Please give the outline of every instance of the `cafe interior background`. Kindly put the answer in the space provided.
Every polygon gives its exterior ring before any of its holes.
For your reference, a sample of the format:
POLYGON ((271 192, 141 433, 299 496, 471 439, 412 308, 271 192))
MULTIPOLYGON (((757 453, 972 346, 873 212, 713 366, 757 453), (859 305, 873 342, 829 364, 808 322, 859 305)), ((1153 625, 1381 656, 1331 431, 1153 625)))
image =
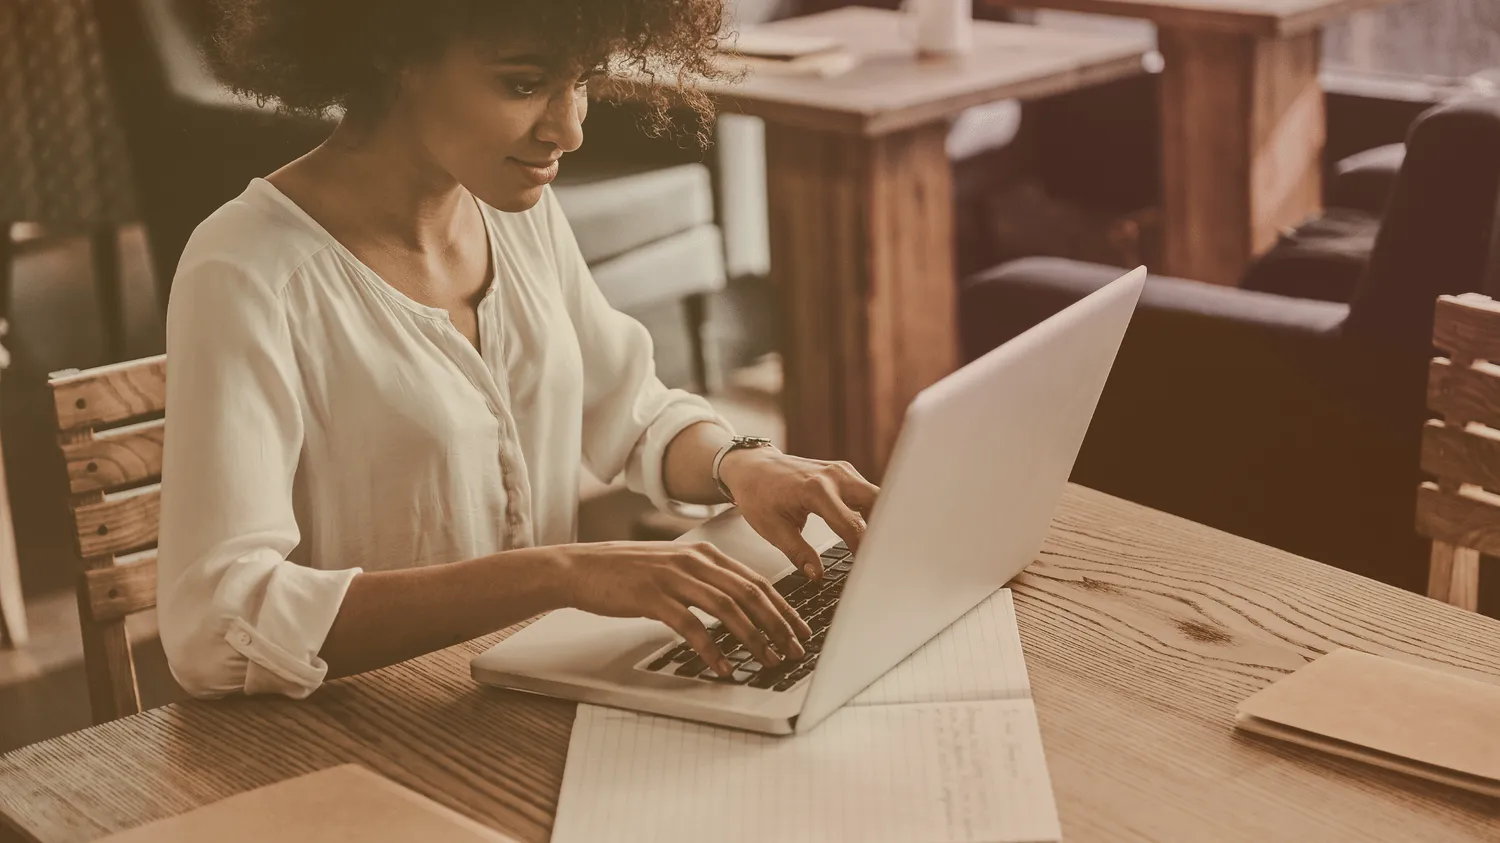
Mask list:
MULTIPOLYGON (((1426 160, 1415 162, 1405 143, 1429 111, 1500 97, 1500 4, 1489 0, 1404 0, 1328 21, 1320 35, 1324 125, 1318 210, 1256 250, 1237 277, 1195 280, 1239 292, 1215 299, 1215 322, 1138 325, 1124 352, 1157 361, 1132 367, 1105 398, 1149 409, 1150 425, 1166 430, 1125 455, 1132 421, 1091 434, 1077 481, 1416 591, 1426 588, 1428 553, 1409 516, 1420 474, 1411 404, 1378 388, 1389 372, 1424 366, 1432 347, 1394 327, 1343 382, 1364 396, 1354 427, 1407 430, 1376 466, 1303 457, 1336 452, 1368 431, 1321 432, 1313 422, 1331 400, 1306 372, 1329 361, 1296 358, 1274 338, 1297 327, 1245 335, 1305 301, 1355 304, 1384 272, 1419 290, 1428 310, 1406 322, 1429 328, 1436 293, 1489 290, 1500 277, 1496 248, 1399 233, 1402 195, 1437 197, 1444 211, 1424 231, 1492 231, 1500 161, 1500 109, 1477 107, 1455 126, 1432 123, 1426 160), (1263 405, 1226 422, 1213 405, 1233 392, 1263 405), (1280 419, 1307 429, 1284 434, 1285 454, 1257 441, 1280 419), (1203 448, 1214 448, 1221 469, 1194 480, 1203 448), (1489 204, 1440 198, 1476 185, 1489 204), (1371 512, 1390 515, 1386 524, 1350 525, 1371 512), (1359 514, 1343 503, 1390 496, 1359 514)), ((0 546, 0 598, 7 635, 0 652, 0 752, 83 727, 90 721, 74 591, 78 569, 48 375, 162 353, 164 307, 177 252, 196 221, 245 185, 317 143, 328 123, 284 116, 224 92, 196 57, 194 4, 166 0, 0 0, 0 300, 8 365, 0 379, 0 430, 15 552, 0 546)), ((954 173, 955 260, 961 285, 992 287, 971 302, 1025 295, 998 287, 1045 283, 1015 270, 1015 261, 1042 256, 1121 267, 1170 264, 1163 210, 1163 55, 1153 50, 1138 74, 1062 94, 977 108, 955 120, 946 142, 954 173)), ((763 129, 753 117, 724 116, 713 148, 701 153, 640 134, 628 106, 599 106, 589 118, 590 143, 576 156, 580 182, 567 207, 576 224, 629 225, 607 213, 612 178, 646 173, 649 190, 701 202, 724 250, 707 281, 621 287, 616 303, 646 324, 656 341, 658 370, 668 384, 704 392, 745 428, 780 435, 780 350, 785 322, 768 231, 763 129)), ((590 483, 581 491, 583 540, 673 535, 684 528, 617 484, 590 483)), ((1152 22, 975 0, 975 16, 1056 29, 1158 37, 1152 22)), ((130 619, 145 707, 179 698, 147 614, 130 619)), ((847 5, 823 0, 730 0, 744 25, 847 5)), ((1500 615, 1500 577, 1489 577, 1478 610, 1500 615)), ((965 323, 965 347, 985 344, 988 326, 965 323)))

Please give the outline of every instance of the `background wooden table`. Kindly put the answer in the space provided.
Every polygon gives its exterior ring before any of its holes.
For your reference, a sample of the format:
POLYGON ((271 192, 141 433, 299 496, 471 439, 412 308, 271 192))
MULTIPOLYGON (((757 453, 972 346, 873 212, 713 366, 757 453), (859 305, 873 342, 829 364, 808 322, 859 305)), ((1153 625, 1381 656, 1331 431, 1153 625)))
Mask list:
POLYGON ((975 0, 993 7, 1043 8, 1143 18, 1157 23, 1159 51, 1165 60, 1161 89, 1163 260, 1160 272, 1225 285, 1237 284, 1252 258, 1273 246, 1282 229, 1301 223, 1320 210, 1326 129, 1324 100, 1318 77, 1322 53, 1322 26, 1330 20, 1363 9, 1387 4, 1393 0, 975 0))
POLYGON ((784 392, 788 450, 811 458, 847 459, 872 478, 879 477, 909 401, 921 390, 956 368, 958 357, 952 173, 945 146, 950 120, 967 108, 999 100, 1049 95, 1142 72, 1141 60, 1150 45, 1143 39, 977 22, 974 53, 966 58, 919 60, 903 32, 907 20, 898 12, 854 7, 774 22, 762 28, 773 32, 834 36, 861 58, 857 69, 829 78, 756 73, 737 83, 711 86, 721 107, 765 119, 772 272, 786 305, 784 392))
MULTIPOLYGON (((1066 841, 1107 841, 1393 841, 1494 841, 1500 833, 1500 802, 1292 746, 1237 734, 1231 727, 1235 705, 1268 683, 1336 646, 1402 658, 1420 657, 1489 681, 1500 682, 1500 623, 1096 493, 1070 488, 1041 559, 1013 583, 1023 642, 1066 841)), ((170 706, 0 756, 0 819, 31 842, 85 841, 298 774, 344 762, 360 763, 525 841, 546 841, 558 795, 572 714, 570 704, 477 687, 468 677, 467 660, 496 636, 360 677, 331 683, 307 701, 235 700, 170 706)))

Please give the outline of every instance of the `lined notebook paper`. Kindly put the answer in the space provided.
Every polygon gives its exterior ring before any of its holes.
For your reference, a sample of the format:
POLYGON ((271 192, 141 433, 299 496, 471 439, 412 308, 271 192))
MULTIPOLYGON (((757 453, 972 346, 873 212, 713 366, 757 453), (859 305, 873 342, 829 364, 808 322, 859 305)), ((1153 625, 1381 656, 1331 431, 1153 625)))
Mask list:
POLYGON ((718 843, 926 841, 930 843, 1039 843, 1059 840, 1061 835, 1019 639, 1011 593, 1003 588, 893 669, 809 734, 787 737, 766 736, 668 718, 588 705, 578 706, 553 835, 553 843, 714 841, 718 843))
POLYGON ((1059 840, 1060 832, 1032 702, 1024 700, 845 707, 807 735, 779 738, 588 705, 578 708, 553 839, 554 843, 613 841, 623 843, 832 843, 836 841, 924 841, 928 843, 1027 843, 1059 840))
POLYGON ((848 705, 886 705, 899 703, 972 701, 1027 698, 1031 694, 1017 627, 1012 592, 1002 588, 853 699, 848 705))

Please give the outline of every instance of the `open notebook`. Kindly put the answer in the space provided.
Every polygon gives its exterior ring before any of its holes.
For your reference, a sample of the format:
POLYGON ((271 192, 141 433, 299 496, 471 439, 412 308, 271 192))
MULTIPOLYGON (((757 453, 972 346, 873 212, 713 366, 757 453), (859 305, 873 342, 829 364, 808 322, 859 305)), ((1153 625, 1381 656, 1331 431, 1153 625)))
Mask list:
POLYGON ((808 735, 773 737, 627 711, 581 704, 575 723, 552 841, 562 843, 604 840, 671 843, 711 839, 723 843, 920 840, 932 843, 1041 843, 1059 840, 1061 835, 1021 649, 1010 590, 1001 590, 892 670, 808 735))

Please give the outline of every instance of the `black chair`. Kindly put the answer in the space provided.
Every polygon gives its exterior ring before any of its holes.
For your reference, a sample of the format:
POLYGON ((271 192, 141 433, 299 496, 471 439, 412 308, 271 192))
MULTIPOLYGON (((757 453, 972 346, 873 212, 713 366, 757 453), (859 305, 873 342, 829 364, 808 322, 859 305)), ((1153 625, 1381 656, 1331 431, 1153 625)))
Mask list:
POLYGON ((241 192, 251 178, 269 173, 319 144, 331 132, 332 122, 290 116, 269 105, 230 95, 207 70, 198 47, 207 25, 205 3, 182 0, 94 0, 111 87, 125 132, 141 214, 145 221, 160 305, 164 309, 178 258, 194 228, 218 207, 241 192))
MULTIPOLYGON (((1440 106, 1416 122, 1359 291, 1350 304, 1292 297, 1159 277, 1150 278, 1073 475, 1077 482, 1419 592, 1424 587, 1425 549, 1412 528, 1432 319, 1437 295, 1481 290, 1489 267, 1500 186, 1500 99, 1440 106)), ((970 278, 961 294, 961 327, 965 353, 972 359, 1118 276, 1119 269, 1055 259, 1025 259, 970 278)))

